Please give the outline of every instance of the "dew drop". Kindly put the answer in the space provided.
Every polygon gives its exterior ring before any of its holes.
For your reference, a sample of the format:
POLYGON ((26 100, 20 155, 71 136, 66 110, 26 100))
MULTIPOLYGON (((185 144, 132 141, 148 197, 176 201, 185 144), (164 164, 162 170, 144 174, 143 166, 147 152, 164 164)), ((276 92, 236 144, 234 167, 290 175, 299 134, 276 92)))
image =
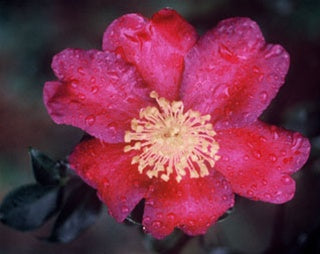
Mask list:
POLYGON ((245 155, 244 158, 245 161, 248 161, 249 160, 249 156, 245 155))
POLYGON ((90 80, 91 83, 94 84, 96 83, 96 78, 94 77, 93 76, 90 80))
POLYGON ((78 97, 79 99, 83 101, 84 99, 85 101, 86 97, 84 94, 80 93, 79 92, 78 97))
POLYGON ((225 195, 223 195, 222 198, 223 201, 225 201, 229 198, 225 195))
POLYGON ((161 227, 162 223, 161 222, 156 220, 157 221, 154 221, 153 220, 152 225, 155 229, 159 229, 161 227))
POLYGON ((253 196, 253 191, 252 190, 248 190, 247 193, 249 196, 253 196))
POLYGON ((90 126, 92 126, 95 122, 95 116, 94 115, 90 115, 88 116, 87 116, 85 120, 87 125, 90 126))
POLYGON ((144 217, 143 221, 144 219, 144 223, 145 221, 147 223, 151 221, 149 220, 151 220, 149 216, 145 216, 147 217, 144 217))
POLYGON ((79 74, 84 75, 85 75, 85 72, 83 68, 81 67, 80 66, 77 70, 79 74))
POLYGON ((91 86, 91 93, 95 94, 96 93, 98 92, 99 88, 97 86, 93 86, 92 88, 91 86))
POLYGON ((196 223, 192 220, 189 220, 189 225, 194 226, 195 224, 196 223))
POLYGON ((277 156, 274 154, 270 154, 269 157, 270 160, 274 162, 277 161, 277 156))
POLYGON ((72 81, 71 84, 71 85, 75 90, 78 86, 78 82, 76 81, 72 81))
POLYGON ((291 177, 287 175, 285 175, 281 177, 281 182, 284 184, 288 185, 292 184, 293 181, 291 177))
POLYGON ((169 220, 173 221, 175 219, 175 215, 172 213, 171 213, 167 214, 168 221, 169 220))
POLYGON ((154 205, 154 201, 151 199, 148 200, 144 203, 149 206, 153 206, 154 205))
POLYGON ((124 213, 128 213, 129 211, 128 207, 127 206, 123 206, 121 209, 121 212, 124 213))
POLYGON ((271 198, 271 194, 269 193, 264 193, 264 197, 268 200, 271 198))
POLYGON ((262 179, 262 185, 265 186, 269 183, 268 182, 266 179, 262 179))
POLYGON ((268 97, 268 96, 267 92, 264 91, 259 94, 259 99, 260 97, 261 102, 265 103, 267 101, 268 97))
POLYGON ((255 158, 260 159, 261 157, 261 152, 256 150, 256 151, 253 152, 255 158))

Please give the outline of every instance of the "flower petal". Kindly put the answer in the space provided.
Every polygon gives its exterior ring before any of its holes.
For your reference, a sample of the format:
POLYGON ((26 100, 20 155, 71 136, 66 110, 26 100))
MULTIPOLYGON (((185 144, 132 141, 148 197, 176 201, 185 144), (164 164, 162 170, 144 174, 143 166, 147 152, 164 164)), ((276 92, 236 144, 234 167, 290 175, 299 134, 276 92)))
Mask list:
POLYGON ((254 122, 274 97, 280 87, 284 82, 284 78, 287 72, 289 64, 289 55, 281 46, 277 45, 266 44, 262 34, 257 24, 253 21, 247 18, 232 18, 220 22, 216 28, 210 31, 202 37, 194 47, 188 53, 185 60, 185 71, 181 89, 181 95, 187 109, 192 108, 199 111, 204 114, 211 114, 216 129, 231 127, 239 127, 254 122))
POLYGON ((129 65, 117 57, 114 53, 91 50, 87 51, 71 49, 67 49, 56 55, 53 60, 52 65, 53 70, 60 81, 46 82, 44 89, 44 101, 48 111, 54 121, 59 124, 69 124, 80 128, 94 136, 110 143, 119 142, 123 141, 124 131, 130 129, 130 120, 134 117, 138 116, 139 109, 149 104, 149 89, 145 87, 134 67, 129 65))
POLYGON ((250 126, 218 131, 215 139, 219 142, 220 149, 218 153, 221 157, 215 165, 215 169, 222 173, 230 182, 234 191, 238 194, 252 199, 275 203, 283 203, 289 200, 293 197, 295 189, 295 182, 289 175, 301 168, 305 163, 309 155, 310 149, 309 141, 298 133, 291 132, 275 126, 270 126, 261 122, 256 122, 250 126))
POLYGON ((146 199, 143 221, 146 231, 150 232, 155 237, 160 239, 170 234, 176 226, 188 234, 193 235, 204 234, 210 226, 234 204, 234 196, 229 184, 220 173, 216 172, 214 174, 207 177, 196 179, 188 179, 184 178, 178 185, 174 179, 167 182, 161 181, 153 183, 154 188, 149 193, 146 199))
POLYGON ((87 183, 98 190, 98 194, 102 201, 107 205, 109 213, 119 222, 123 221, 146 194, 149 179, 144 175, 139 174, 138 170, 136 165, 131 165, 131 160, 135 152, 123 153, 124 144, 110 144, 104 143, 97 139, 90 139, 79 144, 69 158, 71 166, 87 183))
POLYGON ((121 54, 123 58, 137 67, 143 78, 153 90, 157 91, 159 95, 168 99, 173 100, 178 98, 179 91, 179 87, 184 66, 184 56, 189 49, 193 46, 197 38, 197 34, 193 27, 184 20, 176 11, 168 9, 162 9, 149 20, 138 14, 127 14, 117 19, 109 26, 105 32, 103 40, 103 49, 117 52, 121 54))

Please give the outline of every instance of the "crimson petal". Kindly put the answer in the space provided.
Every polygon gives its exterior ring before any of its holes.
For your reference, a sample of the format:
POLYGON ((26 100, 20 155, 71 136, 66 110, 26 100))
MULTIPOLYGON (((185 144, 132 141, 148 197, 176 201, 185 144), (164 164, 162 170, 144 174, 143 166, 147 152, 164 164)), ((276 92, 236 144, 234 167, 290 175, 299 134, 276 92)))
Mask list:
POLYGON ((181 229, 187 234, 192 235, 204 234, 210 226, 234 204, 234 197, 230 185, 220 173, 216 172, 206 178, 193 179, 185 178, 178 184, 173 180, 166 182, 160 180, 154 183, 153 188, 149 188, 149 193, 146 198, 143 222, 144 228, 155 237, 160 239, 170 234, 176 226, 181 229))
POLYGON ((90 139, 79 144, 69 158, 70 165, 87 183, 98 190, 98 194, 102 201, 107 205, 110 215, 114 217, 118 222, 122 222, 129 214, 145 195, 148 189, 149 178, 144 175, 139 174, 137 166, 131 164, 131 160, 135 152, 123 153, 124 144, 110 144, 104 143, 97 139, 90 139))
POLYGON ((193 46, 197 39, 197 35, 193 27, 184 20, 176 11, 168 9, 163 9, 156 13, 150 20, 138 14, 127 14, 117 19, 109 26, 105 32, 103 40, 103 49, 117 52, 121 54, 123 58, 137 67, 143 78, 153 90, 157 91, 159 95, 168 99, 173 100, 178 98, 179 91, 179 87, 184 66, 184 56, 189 49, 193 46))
POLYGON ((275 203, 284 203, 292 198, 295 190, 295 181, 289 176, 302 167, 305 163, 309 155, 310 149, 310 145, 309 141, 298 133, 291 132, 275 126, 270 126, 261 122, 256 122, 250 126, 218 131, 215 137, 221 147, 218 153, 221 157, 215 165, 215 169, 222 173, 230 182, 234 191, 238 194, 252 199, 275 203))
POLYGON ((124 131, 130 129, 130 122, 133 117, 137 117, 140 108, 149 105, 149 95, 150 91, 144 86, 143 82, 133 66, 126 63, 114 53, 91 50, 87 51, 71 49, 66 49, 55 56, 52 63, 52 67, 56 75, 60 81, 56 81, 46 82, 44 89, 44 101, 48 111, 54 121, 59 124, 69 124, 80 128, 94 136, 110 143, 123 142, 124 131))
POLYGON ((181 89, 181 96, 187 109, 192 108, 199 111, 204 114, 211 114, 216 129, 231 127, 239 127, 254 122, 274 97, 280 87, 284 82, 284 78, 287 72, 289 64, 289 55, 281 46, 277 45, 266 44, 262 34, 257 24, 253 21, 247 18, 232 18, 220 22, 217 27, 203 36, 187 55, 185 61, 185 71, 181 89))

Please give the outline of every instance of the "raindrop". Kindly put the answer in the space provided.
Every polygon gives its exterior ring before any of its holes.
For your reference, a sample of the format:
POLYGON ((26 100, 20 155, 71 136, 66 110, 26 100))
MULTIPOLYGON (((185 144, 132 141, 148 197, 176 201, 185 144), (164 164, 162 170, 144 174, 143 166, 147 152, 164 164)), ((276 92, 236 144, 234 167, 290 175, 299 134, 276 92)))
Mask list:
POLYGON ((285 176, 282 176, 281 180, 282 182, 283 183, 287 185, 293 184, 292 183, 293 181, 291 177, 287 175, 283 175, 285 176))
POLYGON ((223 201, 225 201, 229 198, 225 195, 223 195, 222 198, 223 201))
POLYGON ((264 196, 268 201, 271 197, 271 194, 269 193, 265 193, 264 196))
POLYGON ((76 81, 72 81, 71 84, 72 88, 76 89, 78 86, 78 82, 76 81))
POLYGON ((150 221, 150 217, 149 216, 145 216, 147 217, 144 217, 144 222, 148 223, 150 221))
POLYGON ((196 223, 192 220, 189 220, 189 225, 194 226, 195 224, 196 223))
POLYGON ((85 75, 85 72, 83 68, 81 67, 80 66, 77 70, 79 74, 84 75, 85 75))
POLYGON ((253 153, 255 157, 255 158, 260 159, 261 157, 261 152, 259 151, 254 151, 253 153))
POLYGON ((92 86, 94 87, 91 87, 91 93, 94 93, 92 94, 98 93, 96 92, 100 89, 96 86, 92 86))
POLYGON ((269 182, 265 179, 262 179, 262 185, 266 186, 268 183, 269 182))
POLYGON ((260 93, 259 97, 262 103, 263 101, 263 103, 267 102, 268 96, 267 92, 265 91, 264 91, 260 93))
POLYGON ((271 161, 275 162, 277 160, 277 156, 274 154, 270 154, 270 156, 269 157, 271 161))
POLYGON ((233 54, 232 53, 224 44, 220 44, 219 47, 218 51, 221 57, 227 60, 231 60, 229 59, 232 58, 233 54))
POLYGON ((274 45, 270 50, 270 51, 266 53, 264 57, 266 58, 264 59, 268 59, 272 57, 280 55, 283 52, 281 46, 277 45, 274 45))
POLYGON ((175 219, 175 215, 172 213, 171 213, 167 214, 168 221, 169 220, 174 220, 175 219))
POLYGON ((160 228, 162 224, 161 222, 156 220, 157 221, 153 221, 152 224, 152 226, 156 229, 160 228))
POLYGON ((87 125, 90 126, 92 126, 95 122, 95 116, 94 115, 90 115, 88 116, 87 116, 85 120, 87 125))
POLYGON ((96 80, 95 76, 94 78, 93 76, 90 80, 91 83, 94 84, 95 84, 96 80))
POLYGON ((129 211, 129 210, 127 206, 123 206, 121 209, 122 213, 128 213, 129 211))
POLYGON ((86 96, 84 94, 80 93, 79 92, 78 96, 80 100, 85 100, 86 98, 86 96))
POLYGON ((149 206, 153 206, 154 205, 154 201, 150 199, 146 201, 145 204, 149 206))
POLYGON ((252 190, 248 190, 247 193, 249 196, 253 196, 253 191, 252 190))
POLYGON ((246 161, 250 160, 249 159, 249 158, 246 154, 244 157, 245 162, 246 161))

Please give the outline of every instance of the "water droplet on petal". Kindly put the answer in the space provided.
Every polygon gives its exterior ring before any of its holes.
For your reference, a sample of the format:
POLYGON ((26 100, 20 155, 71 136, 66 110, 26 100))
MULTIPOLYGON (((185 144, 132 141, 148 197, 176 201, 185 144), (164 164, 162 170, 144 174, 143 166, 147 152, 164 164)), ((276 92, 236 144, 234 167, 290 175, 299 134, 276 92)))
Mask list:
POLYGON ((150 219, 151 220, 149 216, 145 216, 147 217, 144 217, 144 222, 148 223, 149 221, 150 223, 150 219))
POLYGON ((265 179, 262 179, 262 185, 266 186, 268 183, 269 182, 265 179))
POLYGON ((129 210, 127 206, 123 206, 121 209, 122 213, 128 213, 129 211, 129 210))
POLYGON ((169 220, 173 221, 174 220, 176 216, 172 213, 171 213, 167 214, 168 221, 169 220))
POLYGON ((259 94, 259 99, 260 97, 261 102, 265 103, 267 101, 268 97, 268 96, 267 92, 264 91, 259 94))
POLYGON ((71 84, 71 85, 75 90, 78 86, 78 82, 76 81, 72 81, 71 84))
POLYGON ((79 74, 84 75, 85 75, 85 72, 83 68, 81 67, 80 66, 77 70, 79 74))
POLYGON ((255 157, 255 158, 260 159, 261 157, 261 152, 256 150, 253 152, 253 153, 255 157))
POLYGON ((281 179, 282 183, 288 185, 292 184, 293 180, 290 176, 286 175, 282 176, 281 179))
POLYGON ((157 221, 153 221, 152 224, 153 228, 154 226, 154 229, 159 229, 161 227, 162 223, 161 222, 156 220, 157 221))
POLYGON ((253 191, 252 190, 248 190, 247 193, 248 196, 253 196, 253 191))
POLYGON ((90 80, 90 81, 93 85, 96 81, 96 78, 94 77, 93 76, 90 80))
POLYGON ((87 125, 90 126, 92 126, 95 122, 95 116, 94 115, 90 115, 88 116, 87 116, 85 120, 87 125))
POLYGON ((80 93, 79 92, 78 97, 79 99, 83 101, 84 99, 85 101, 86 97, 84 94, 80 93))
POLYGON ((96 93, 98 92, 99 88, 97 86, 93 86, 92 88, 91 86, 91 93, 95 94, 96 93))
POLYGON ((269 193, 265 193, 264 196, 268 201, 271 197, 271 194, 269 193))
POLYGON ((277 156, 274 154, 270 154, 269 156, 270 160, 274 162, 277 161, 277 156))

